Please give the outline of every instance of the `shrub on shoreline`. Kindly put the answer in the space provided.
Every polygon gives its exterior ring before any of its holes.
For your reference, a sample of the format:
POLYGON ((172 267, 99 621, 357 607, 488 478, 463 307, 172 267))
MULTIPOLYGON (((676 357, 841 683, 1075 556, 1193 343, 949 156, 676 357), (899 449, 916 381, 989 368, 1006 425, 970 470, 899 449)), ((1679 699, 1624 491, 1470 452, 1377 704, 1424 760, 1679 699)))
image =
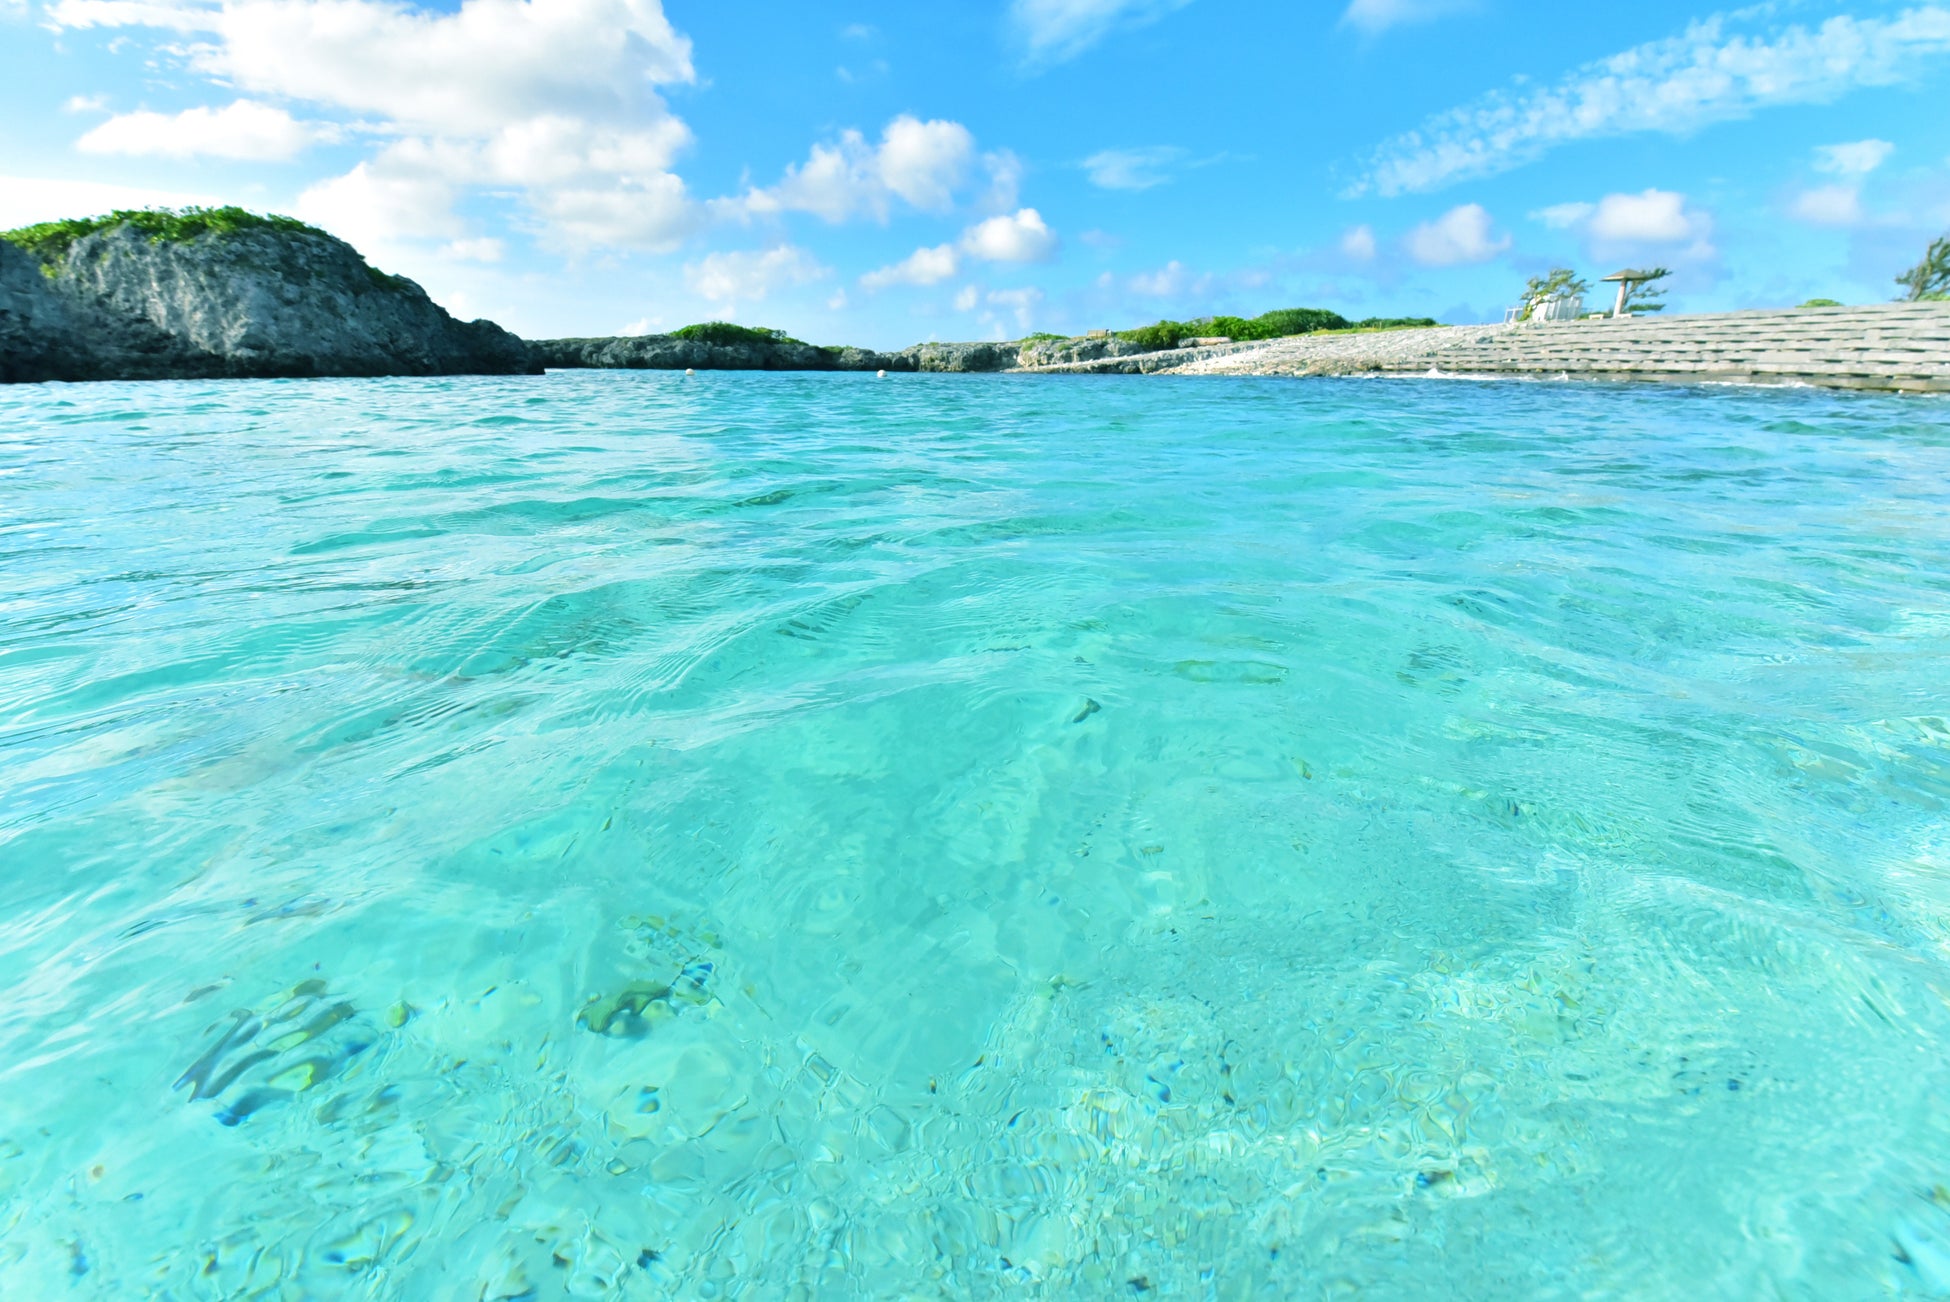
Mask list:
POLYGON ((1186 322, 1163 320, 1149 326, 1115 332, 1115 337, 1156 351, 1177 347, 1190 338, 1223 336, 1237 342, 1252 342, 1322 332, 1364 331, 1435 326, 1439 323, 1430 318, 1367 318, 1355 323, 1328 309, 1294 308, 1271 311, 1250 319, 1228 316, 1205 317, 1186 322))
POLYGON ((803 342, 778 329, 742 326, 727 322, 705 322, 686 326, 671 332, 669 337, 713 345, 799 344, 803 342))

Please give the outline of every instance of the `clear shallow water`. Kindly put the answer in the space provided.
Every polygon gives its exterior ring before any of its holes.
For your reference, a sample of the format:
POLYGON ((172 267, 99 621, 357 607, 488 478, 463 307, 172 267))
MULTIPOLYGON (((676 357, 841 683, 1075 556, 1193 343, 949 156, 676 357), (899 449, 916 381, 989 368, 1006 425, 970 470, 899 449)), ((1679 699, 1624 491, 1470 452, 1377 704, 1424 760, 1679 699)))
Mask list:
POLYGON ((516 1297, 1580 1295, 1854 1297, 1950 1290, 1950 404, 1801 393, 1322 381, 609 375, 500 380, 61 386, 0 392, 0 1054, 0 1291, 11 1297, 516 1297))

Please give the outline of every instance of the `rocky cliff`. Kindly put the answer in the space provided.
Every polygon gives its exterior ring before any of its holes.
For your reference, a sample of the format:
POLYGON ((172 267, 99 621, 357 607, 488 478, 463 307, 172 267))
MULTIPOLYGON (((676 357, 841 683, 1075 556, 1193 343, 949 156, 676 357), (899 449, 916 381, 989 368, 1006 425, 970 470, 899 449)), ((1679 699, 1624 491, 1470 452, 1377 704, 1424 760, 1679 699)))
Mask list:
POLYGON ((32 228, 0 238, 0 381, 181 378, 215 376, 348 376, 531 373, 539 369, 522 340, 488 321, 456 321, 412 281, 378 272, 344 241, 287 219, 262 219, 234 209, 211 214, 117 214, 116 218, 32 228))

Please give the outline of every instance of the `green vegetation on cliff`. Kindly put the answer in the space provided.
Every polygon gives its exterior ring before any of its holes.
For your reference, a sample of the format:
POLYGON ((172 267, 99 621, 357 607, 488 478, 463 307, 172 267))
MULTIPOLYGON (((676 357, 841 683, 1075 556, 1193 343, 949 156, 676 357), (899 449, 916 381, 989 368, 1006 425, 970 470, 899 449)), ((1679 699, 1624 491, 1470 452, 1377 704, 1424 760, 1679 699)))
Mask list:
POLYGON ((1185 340, 1202 337, 1225 337, 1239 342, 1265 340, 1326 331, 1371 330, 1432 326, 1438 323, 1429 318, 1368 318, 1354 323, 1328 309, 1292 308, 1271 311, 1250 319, 1233 316, 1206 317, 1187 322, 1164 320, 1141 328, 1116 332, 1117 338, 1155 350, 1178 347, 1185 340))
POLYGON ((206 208, 120 210, 100 216, 52 221, 0 232, 0 239, 5 239, 49 265, 63 261, 75 243, 87 236, 125 224, 146 235, 153 244, 189 241, 208 234, 224 234, 260 229, 325 234, 317 229, 294 218, 276 215, 261 215, 233 206, 206 208))
POLYGON ((744 344, 748 345, 771 344, 803 344, 783 331, 771 328, 748 327, 726 322, 707 322, 686 326, 671 332, 671 337, 706 344, 723 346, 744 344))

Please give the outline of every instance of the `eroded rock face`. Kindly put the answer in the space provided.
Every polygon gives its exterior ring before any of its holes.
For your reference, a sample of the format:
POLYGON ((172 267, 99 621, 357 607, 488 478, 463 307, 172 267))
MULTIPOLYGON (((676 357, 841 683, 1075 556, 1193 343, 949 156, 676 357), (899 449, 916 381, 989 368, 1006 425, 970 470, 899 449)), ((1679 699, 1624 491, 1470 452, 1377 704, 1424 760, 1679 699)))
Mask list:
POLYGON ((532 373, 539 369, 522 340, 488 321, 458 322, 411 281, 374 271, 350 245, 321 232, 254 228, 157 243, 125 224, 79 238, 50 277, 36 259, 0 241, 0 381, 50 380, 532 373))
POLYGON ((787 341, 750 342, 717 344, 665 335, 606 337, 530 341, 531 352, 542 365, 550 368, 772 370, 914 370, 914 365, 897 355, 850 347, 832 348, 787 341))
POLYGON ((1153 351, 1140 344, 1110 336, 1084 336, 1057 340, 1040 340, 1022 345, 1018 364, 1024 367, 1064 364, 1130 356, 1153 351))
POLYGON ((910 346, 895 356, 912 359, 912 364, 902 368, 930 372, 992 372, 1015 368, 1021 347, 1018 342, 990 342, 956 343, 929 342, 910 346))
POLYGON ((588 368, 860 371, 991 372, 1015 368, 1021 346, 1016 342, 922 343, 891 353, 851 347, 824 347, 788 341, 713 344, 664 334, 607 338, 576 338, 530 341, 532 352, 543 365, 552 368, 588 368))

